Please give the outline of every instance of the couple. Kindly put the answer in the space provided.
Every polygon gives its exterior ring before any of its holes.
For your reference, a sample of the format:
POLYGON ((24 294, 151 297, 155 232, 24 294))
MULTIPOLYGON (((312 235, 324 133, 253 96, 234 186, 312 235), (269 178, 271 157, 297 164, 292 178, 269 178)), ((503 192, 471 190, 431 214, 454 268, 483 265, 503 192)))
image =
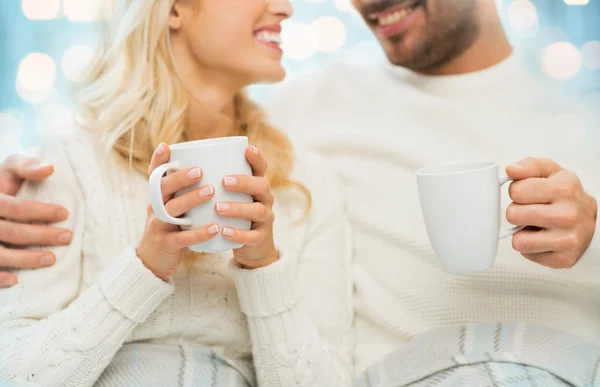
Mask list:
MULTIPOLYGON (((47 269, 14 271, 2 277, 19 284, 0 292, 0 380, 6 385, 148 385, 224 385, 323 386, 350 385, 354 374, 360 386, 491 385, 590 385, 597 383, 600 329, 600 260, 596 221, 597 178, 583 153, 568 158, 576 132, 556 117, 577 117, 588 126, 588 115, 551 94, 523 71, 502 29, 494 2, 484 0, 352 1, 381 42, 390 63, 368 70, 339 66, 285 86, 269 106, 272 121, 291 135, 294 141, 322 154, 341 176, 343 195, 323 165, 307 156, 294 156, 285 137, 263 121, 259 111, 238 91, 252 83, 283 79, 275 26, 292 13, 285 0, 235 2, 200 0, 147 3, 129 0, 113 28, 116 36, 89 75, 80 107, 92 134, 79 133, 45 147, 41 159, 54 164, 55 174, 44 182, 26 184, 16 200, 4 195, 0 216, 21 221, 62 221, 61 229, 1 221, 5 243, 58 245, 49 251, 3 248, 4 266, 47 269), (245 133, 256 147, 246 152, 256 176, 233 186, 255 196, 253 208, 230 207, 229 212, 255 221, 252 233, 231 236, 255 241, 228 255, 199 257, 184 253, 185 247, 211 237, 209 225, 194 235, 168 228, 146 213, 147 172, 168 160, 170 143, 245 133), (549 159, 527 158, 506 170, 517 181, 511 186, 507 217, 511 223, 530 227, 500 245, 496 266, 486 273, 450 277, 441 271, 431 252, 419 210, 414 171, 421 166, 452 159, 490 159, 507 164, 531 154, 565 156, 560 165, 549 159), (64 205, 69 217, 58 207, 25 201, 29 198, 64 205), (349 238, 344 219, 347 210, 353 236, 349 238)), ((2 173, 6 194, 16 192, 21 179, 43 180, 54 167, 14 157, 2 173)), ((200 179, 201 169, 165 176, 163 189, 173 192, 200 179)), ((203 201, 214 192, 206 186, 195 195, 168 201, 174 216, 203 201)))

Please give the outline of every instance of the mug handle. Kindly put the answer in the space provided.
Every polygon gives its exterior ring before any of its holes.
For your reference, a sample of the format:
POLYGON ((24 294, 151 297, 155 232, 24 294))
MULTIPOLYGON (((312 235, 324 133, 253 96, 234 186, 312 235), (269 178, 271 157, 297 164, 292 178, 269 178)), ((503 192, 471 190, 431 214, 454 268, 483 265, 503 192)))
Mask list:
POLYGON ((173 161, 159 166, 151 173, 149 180, 149 195, 150 203, 155 214, 161 221, 175 225, 184 226, 192 226, 192 220, 185 218, 176 218, 171 216, 167 211, 163 202, 161 186, 161 182, 163 175, 169 171, 173 171, 178 169, 181 164, 177 161, 173 161))
MULTIPOLYGON (((516 226, 509 228, 500 230, 499 236, 499 240, 513 235, 517 232, 522 230, 526 227, 522 226, 516 226)), ((499 177, 499 185, 502 186, 508 182, 515 180, 504 174, 499 177)))

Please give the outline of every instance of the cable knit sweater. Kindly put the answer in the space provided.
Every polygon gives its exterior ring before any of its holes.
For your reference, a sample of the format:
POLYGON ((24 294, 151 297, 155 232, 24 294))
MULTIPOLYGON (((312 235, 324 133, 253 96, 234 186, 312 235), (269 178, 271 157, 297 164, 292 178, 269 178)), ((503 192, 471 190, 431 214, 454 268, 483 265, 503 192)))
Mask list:
MULTIPOLYGON (((298 160, 293 177, 312 191, 313 207, 305 221, 298 223, 306 208, 304 198, 295 191, 285 190, 276 193, 275 241, 282 258, 278 262, 258 270, 243 270, 230 263, 231 251, 184 263, 176 274, 166 282, 155 277, 136 256, 135 247, 143 231, 148 201, 146 178, 122 165, 112 156, 102 151, 99 141, 91 135, 79 131, 72 135, 54 139, 42 147, 40 158, 55 165, 55 175, 39 185, 26 184, 19 197, 59 203, 69 209, 70 217, 61 225, 74 231, 70 246, 53 248, 58 260, 54 266, 33 271, 16 271, 20 284, 10 289, 0 290, 0 386, 93 386, 121 348, 130 344, 173 345, 191 353, 202 347, 210 349, 250 385, 287 387, 298 386, 340 386, 351 385, 351 284, 349 278, 348 232, 340 191, 316 159, 305 157, 298 160)), ((157 380, 144 380, 144 373, 159 367, 163 375, 176 375, 180 370, 169 367, 169 362, 151 362, 149 357, 140 357, 135 380, 117 379, 122 386, 152 386, 157 380)), ((177 383, 182 386, 194 385, 183 373, 177 383)))
MULTIPOLYGON (((598 109, 587 111, 579 99, 559 95, 525 72, 518 56, 512 56, 503 62, 484 71, 454 76, 423 76, 387 63, 367 68, 337 65, 286 83, 273 97, 269 112, 274 123, 287 131, 294 141, 320 154, 340 173, 346 196, 354 246, 353 272, 355 289, 355 370, 359 373, 388 354, 408 344, 415 335, 439 328, 485 322, 516 322, 541 325, 571 333, 590 341, 600 341, 600 226, 585 256, 571 270, 553 270, 528 261, 512 249, 510 237, 500 241, 495 266, 487 272, 464 275, 449 275, 442 270, 430 246, 419 203, 415 172, 420 167, 455 160, 493 160, 503 165, 514 163, 527 156, 553 158, 579 175, 587 191, 600 199, 599 159, 600 129, 598 109)), ((503 188, 503 210, 510 204, 507 184, 503 188)))

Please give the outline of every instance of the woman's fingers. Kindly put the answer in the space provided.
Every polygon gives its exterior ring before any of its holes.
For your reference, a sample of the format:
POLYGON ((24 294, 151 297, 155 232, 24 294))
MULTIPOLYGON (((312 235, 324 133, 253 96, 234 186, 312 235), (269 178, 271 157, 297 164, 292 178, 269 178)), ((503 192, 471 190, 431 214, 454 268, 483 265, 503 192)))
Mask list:
POLYGON ((260 230, 254 230, 244 231, 236 229, 229 227, 224 227, 222 233, 223 237, 227 240, 247 246, 256 246, 262 243, 265 237, 265 232, 260 230))
POLYGON ((195 207, 202 204, 211 199, 214 195, 214 187, 209 185, 210 186, 204 186, 193 190, 183 195, 168 201, 165 206, 169 214, 174 217, 178 217, 195 207))
POLYGON ((168 162, 170 157, 170 150, 169 146, 165 143, 161 143, 155 150, 152 156, 150 165, 148 169, 148 173, 150 174, 160 165, 164 164, 168 162))
POLYGON ((218 225, 214 224, 210 224, 194 230, 173 232, 168 235, 168 244, 173 247, 179 249, 192 246, 193 245, 205 242, 215 237, 219 233, 220 229, 218 225))
POLYGON ((232 175, 224 177, 223 182, 225 189, 232 191, 244 193, 252 196, 257 201, 262 203, 268 207, 273 206, 274 198, 272 194, 268 180, 264 177, 260 177, 244 175, 232 175))
POLYGON ((266 159, 256 146, 251 145, 247 148, 246 153, 246 157, 252 168, 254 176, 263 177, 265 176, 268 167, 268 163, 266 159))
POLYGON ((197 167, 193 167, 180 170, 172 173, 164 177, 161 182, 161 190, 163 198, 165 202, 177 192, 199 182, 203 178, 203 173, 201 169, 197 167))
POLYGON ((219 202, 215 204, 215 209, 218 214, 223 217, 244 219, 249 220, 255 223, 272 223, 274 219, 274 215, 271 209, 268 208, 260 202, 246 203, 219 202))

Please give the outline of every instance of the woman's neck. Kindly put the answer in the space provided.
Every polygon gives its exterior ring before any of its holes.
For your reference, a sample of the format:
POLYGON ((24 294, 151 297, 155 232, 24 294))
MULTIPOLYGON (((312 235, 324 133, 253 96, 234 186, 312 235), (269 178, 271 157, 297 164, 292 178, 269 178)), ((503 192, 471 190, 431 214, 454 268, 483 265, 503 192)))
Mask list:
POLYGON ((232 77, 199 64, 186 48, 173 45, 173 53, 177 59, 177 69, 182 86, 186 89, 190 99, 188 108, 187 127, 186 132, 187 138, 195 140, 210 138, 230 136, 234 133, 237 119, 234 101, 235 95, 244 87, 243 83, 232 77))
POLYGON ((198 140, 210 138, 225 137, 234 134, 237 123, 236 110, 234 104, 234 97, 232 96, 228 102, 221 106, 219 111, 215 106, 214 108, 193 97, 190 100, 188 107, 188 114, 186 126, 186 131, 187 137, 191 140, 198 140))

